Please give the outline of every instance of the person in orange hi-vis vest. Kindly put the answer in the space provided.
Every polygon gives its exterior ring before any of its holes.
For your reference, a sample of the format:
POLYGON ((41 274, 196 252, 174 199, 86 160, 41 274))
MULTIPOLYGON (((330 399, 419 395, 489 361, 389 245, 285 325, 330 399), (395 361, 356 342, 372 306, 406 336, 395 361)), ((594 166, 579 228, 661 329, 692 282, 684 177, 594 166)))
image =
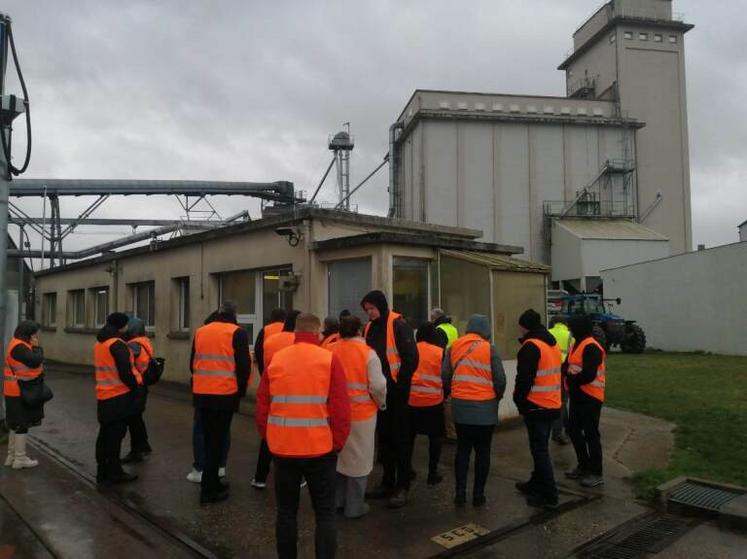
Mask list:
POLYGON ((381 370, 381 363, 375 352, 368 347, 361 335, 361 320, 353 315, 341 318, 339 330, 340 340, 332 346, 331 351, 339 360, 345 372, 348 393, 351 405, 351 432, 346 444, 338 456, 337 469, 336 509, 342 509, 345 516, 349 518, 360 518, 369 512, 369 506, 365 502, 365 494, 368 476, 373 468, 377 411, 384 408, 386 403, 386 381, 381 370))
POLYGON ((445 423, 443 388, 441 373, 444 349, 438 345, 440 340, 439 331, 432 322, 426 322, 420 325, 416 333, 416 339, 419 356, 419 365, 412 378, 409 401, 411 425, 411 446, 414 446, 416 435, 420 433, 429 437, 429 463, 427 485, 436 485, 444 479, 438 471, 443 441, 446 434, 445 423))
POLYGON ((323 348, 331 350, 332 346, 341 338, 339 331, 340 323, 337 317, 329 316, 324 319, 324 328, 321 333, 322 339, 320 346, 323 348))
POLYGON ((266 440, 276 462, 275 495, 278 509, 276 522, 277 552, 280 558, 297 558, 297 517, 301 479, 306 478, 316 518, 315 545, 317 558, 333 558, 336 550, 335 517, 335 492, 337 455, 343 448, 350 432, 351 410, 345 373, 339 360, 329 351, 319 347, 320 320, 313 314, 302 314, 297 317, 294 344, 276 352, 263 375, 258 389, 255 417, 260 436, 266 440))
POLYGON ((274 335, 281 332, 287 315, 285 309, 277 308, 271 311, 269 322, 260 330, 254 343, 254 352, 255 364, 260 375, 264 370, 264 341, 274 335))
POLYGON ((44 416, 43 404, 31 407, 24 404, 21 398, 21 383, 25 381, 35 379, 43 375, 43 365, 44 353, 38 341, 39 325, 32 321, 22 321, 15 330, 6 350, 4 365, 3 393, 5 398, 6 422, 10 430, 8 441, 8 452, 5 465, 14 469, 32 468, 38 466, 38 461, 26 456, 26 436, 30 427, 40 425, 44 416))
POLYGON ((223 301, 214 320, 197 329, 194 336, 190 361, 193 404, 200 417, 204 432, 205 463, 201 478, 200 504, 214 503, 225 500, 228 496, 228 486, 220 481, 219 474, 221 456, 229 435, 231 422, 234 412, 238 411, 240 400, 246 394, 251 368, 248 332, 237 324, 237 308, 232 302, 223 301))
POLYGON ((126 432, 128 419, 137 412, 137 395, 143 383, 142 378, 135 368, 132 354, 124 339, 129 318, 125 313, 115 312, 108 316, 105 324, 97 334, 94 349, 95 387, 100 428, 96 442, 97 483, 124 483, 137 479, 137 475, 124 471, 120 463, 121 444, 126 432))
POLYGON ((518 321, 522 336, 520 340, 521 346, 517 355, 517 373, 513 399, 526 424, 530 450, 533 460, 534 467, 529 481, 516 483, 516 489, 525 494, 528 505, 537 507, 554 508, 558 503, 558 493, 548 447, 553 424, 560 414, 561 404, 561 377, 560 370, 562 362, 561 350, 555 339, 542 323, 542 317, 532 309, 528 309, 520 317, 518 321))
POLYGON ((378 419, 378 429, 379 451, 384 470, 381 483, 366 495, 371 498, 389 498, 388 507, 393 508, 403 507, 406 503, 411 479, 411 441, 409 421, 409 399, 411 378, 418 365, 418 354, 413 329, 399 313, 389 309, 385 294, 379 290, 374 290, 365 295, 361 302, 361 306, 368 316, 370 321, 364 326, 364 336, 368 345, 376 352, 382 364, 382 370, 387 382, 387 397, 386 410, 380 412, 378 419))
POLYGON ((492 437, 498 418, 498 407, 505 390, 506 380, 501 358, 491 341, 491 327, 488 317, 475 313, 469 317, 464 336, 459 337, 446 352, 442 366, 442 375, 445 397, 450 395, 457 436, 457 451, 455 461, 455 505, 462 506, 466 504, 466 490, 470 458, 473 449, 475 454, 473 496, 473 506, 483 506, 486 502, 485 488, 490 467, 492 437))
MULTIPOLYGON (((144 455, 150 454, 152 450, 149 444, 147 430, 143 417, 147 401, 148 390, 145 382, 138 390, 138 395, 136 405, 136 411, 128 420, 128 429, 130 436, 130 452, 120 462, 126 464, 142 462, 144 455)), ((144 322, 136 317, 130 317, 124 338, 133 355, 134 366, 143 378, 148 368, 151 358, 155 357, 153 345, 146 334, 144 322)))
POLYGON ((605 350, 592 335, 593 324, 588 316, 573 316, 570 321, 569 326, 575 341, 569 353, 564 369, 564 379, 567 384, 569 397, 569 417, 568 432, 574 447, 578 462, 576 468, 566 473, 566 477, 579 480, 582 486, 589 488, 603 484, 602 448, 599 427, 600 415, 605 396, 606 377, 605 372, 605 350))
MULTIPOLYGON (((263 361, 263 368, 259 369, 260 376, 270 363, 274 354, 284 348, 293 344, 295 337, 296 318, 302 313, 297 310, 292 310, 286 314, 281 331, 267 337, 263 342, 263 351, 259 354, 263 361)), ((251 484, 255 489, 262 490, 266 487, 266 483, 270 470, 272 458, 267 442, 263 439, 260 444, 254 478, 252 479, 251 484)), ((255 358, 259 359, 256 355, 255 351, 255 358)))

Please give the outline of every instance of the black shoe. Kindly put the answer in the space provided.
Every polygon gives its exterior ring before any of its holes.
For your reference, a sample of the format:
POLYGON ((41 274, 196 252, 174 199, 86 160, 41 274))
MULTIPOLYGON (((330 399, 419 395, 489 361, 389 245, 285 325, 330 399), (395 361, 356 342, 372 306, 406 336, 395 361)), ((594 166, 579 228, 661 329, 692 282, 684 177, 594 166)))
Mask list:
POLYGON ((407 503, 407 499, 408 493, 407 489, 399 488, 395 493, 389 500, 387 504, 388 508, 400 508, 404 507, 407 503))
POLYGON ((202 505, 224 501, 228 498, 229 494, 228 489, 221 488, 214 491, 207 493, 202 493, 200 497, 200 504, 202 505))
POLYGON ((473 506, 478 507, 484 506, 486 503, 486 497, 483 493, 479 495, 473 495, 473 506))
POLYGON ((457 493, 454 499, 454 504, 457 506, 464 506, 466 503, 466 494, 464 493, 457 493))
POLYGON ((572 470, 564 472, 565 477, 569 479, 573 479, 578 480, 582 479, 589 474, 579 467, 577 467, 572 470))
POLYGON ((105 483, 120 484, 126 483, 134 481, 138 479, 138 475, 122 471, 122 472, 109 476, 104 479, 105 483))
POLYGON ((525 482, 516 482, 515 487, 518 491, 526 495, 534 493, 534 486, 530 480, 525 482))
POLYGON ((132 464, 139 463, 143 462, 143 453, 140 452, 130 451, 126 456, 120 459, 120 464, 132 464))
POLYGON ((394 494, 395 491, 393 487, 383 484, 376 487, 370 491, 365 494, 366 498, 375 499, 384 499, 391 498, 394 494))
POLYGON ((534 494, 530 494, 526 496, 526 501, 528 505, 534 507, 550 509, 554 509, 558 507, 558 497, 550 498, 541 496, 534 494))
POLYGON ((427 485, 432 486, 436 485, 442 482, 443 480, 443 476, 438 473, 430 473, 428 476, 427 481, 427 485))
POLYGON ((552 436, 552 440, 556 443, 562 446, 568 445, 569 444, 569 440, 568 439, 565 435, 561 433, 561 434, 552 436))

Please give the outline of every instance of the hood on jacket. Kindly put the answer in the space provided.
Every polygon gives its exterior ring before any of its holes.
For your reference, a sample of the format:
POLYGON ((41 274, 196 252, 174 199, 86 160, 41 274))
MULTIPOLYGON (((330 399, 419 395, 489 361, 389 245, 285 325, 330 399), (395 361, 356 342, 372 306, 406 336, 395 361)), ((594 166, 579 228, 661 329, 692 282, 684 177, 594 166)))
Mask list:
POLYGON ((285 319, 282 331, 285 332, 294 332, 296 327, 296 322, 297 318, 301 313, 301 311, 295 309, 288 312, 285 319))
POLYGON ((481 336, 487 340, 489 340, 491 336, 491 332, 489 320, 485 315, 478 314, 474 314, 469 317, 467 326, 465 331, 467 334, 471 333, 475 333, 481 336))
POLYGON ((39 326, 36 322, 29 320, 24 320, 19 323, 14 332, 13 337, 24 341, 29 342, 31 337, 39 331, 39 326))
POLYGON ((433 323, 429 322, 423 322, 417 330, 416 335, 416 342, 425 342, 434 345, 438 345, 439 339, 438 331, 433 323))
POLYGON ((592 334, 593 324, 590 317, 587 315, 575 315, 570 318, 569 323, 569 328, 573 336, 577 342, 591 335, 592 334))
POLYGON ((532 339, 536 339, 543 342, 552 347, 557 345, 557 341, 547 329, 545 326, 540 324, 539 326, 527 332, 527 334, 520 338, 519 342, 522 343, 525 341, 532 339))
POLYGON ((385 294, 380 290, 372 290, 364 296, 360 303, 362 308, 365 303, 368 303, 376 307, 379 311, 382 317, 383 317, 388 313, 389 309, 388 303, 385 294))
POLYGON ((127 330, 125 335, 125 339, 130 340, 139 337, 145 336, 145 326, 144 322, 140 318, 134 317, 130 317, 129 321, 127 325, 127 330))

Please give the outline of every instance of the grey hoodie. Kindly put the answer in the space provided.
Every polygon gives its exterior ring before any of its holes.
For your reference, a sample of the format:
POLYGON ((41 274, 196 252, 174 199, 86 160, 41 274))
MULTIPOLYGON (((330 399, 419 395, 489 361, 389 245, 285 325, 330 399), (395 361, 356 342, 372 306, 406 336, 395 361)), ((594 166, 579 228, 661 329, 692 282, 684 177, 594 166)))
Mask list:
MULTIPOLYGON (((504 393, 506 385, 506 379, 501 359, 494 345, 490 343, 491 355, 491 365, 493 385, 497 397, 494 399, 481 401, 452 399, 452 410, 455 423, 473 425, 495 425, 498 421, 498 404, 504 393)), ((478 334, 489 343, 490 337, 490 326, 488 318, 483 315, 475 314, 469 317, 466 333, 478 334)), ((451 383, 454 371, 451 356, 451 349, 445 351, 442 367, 442 376, 445 396, 449 395, 451 391, 451 383)))

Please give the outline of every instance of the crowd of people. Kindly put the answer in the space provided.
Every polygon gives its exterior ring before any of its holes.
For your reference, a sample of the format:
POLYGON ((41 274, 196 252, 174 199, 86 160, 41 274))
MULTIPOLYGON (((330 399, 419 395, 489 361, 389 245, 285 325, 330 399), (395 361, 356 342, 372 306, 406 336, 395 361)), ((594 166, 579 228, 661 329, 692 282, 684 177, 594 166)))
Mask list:
MULTIPOLYGON (((296 557, 298 508, 301 488, 307 485, 316 518, 315 546, 318 558, 335 556, 335 513, 358 519, 370 511, 366 499, 385 499, 389 508, 405 507, 413 477, 413 448, 417 435, 428 436, 428 487, 444 480, 440 464, 443 442, 453 431, 457 443, 453 470, 455 506, 467 505, 469 468, 474 453, 471 498, 475 508, 487 503, 486 484, 490 470, 491 444, 507 382, 502 359, 492 341, 489 318, 478 314, 470 316, 462 336, 442 309, 433 309, 430 320, 414 330, 401 314, 391 309, 383 292, 375 290, 365 295, 359 304, 369 319, 365 324, 348 310, 322 321, 314 314, 276 309, 254 342, 254 361, 261 380, 257 389, 255 421, 261 440, 252 487, 266 489, 272 463, 277 506, 276 537, 279 557, 296 557), (382 464, 382 477, 374 487, 367 486, 376 461, 382 464)), ((552 508, 558 506, 558 493, 549 448, 549 438, 566 445, 568 433, 579 463, 565 476, 591 488, 603 483, 599 422, 605 387, 605 349, 591 336, 592 324, 587 316, 572 317, 569 324, 557 320, 548 331, 538 313, 530 308, 517 318, 520 337, 513 400, 525 422, 533 468, 528 480, 515 484, 530 506, 552 508)), ((193 435, 194 463, 186 479, 201 485, 201 505, 227 500, 230 490, 224 480, 230 444, 230 425, 249 384, 252 365, 248 332, 237 323, 236 306, 226 301, 195 331, 189 364, 194 408, 193 435)), ((95 338, 94 360, 99 432, 96 442, 97 481, 102 484, 131 482, 138 477, 121 466, 141 462, 151 451, 143 415, 147 401, 147 386, 156 382, 162 369, 141 320, 115 311, 95 338), (131 450, 122 458, 121 445, 129 429, 131 450)), ((24 383, 43 377, 43 354, 38 337, 39 326, 26 320, 19 325, 5 355, 4 392, 10 435, 6 465, 15 469, 32 468, 39 463, 26 455, 26 433, 43 419, 43 404, 29 406, 22 397, 24 383)))

